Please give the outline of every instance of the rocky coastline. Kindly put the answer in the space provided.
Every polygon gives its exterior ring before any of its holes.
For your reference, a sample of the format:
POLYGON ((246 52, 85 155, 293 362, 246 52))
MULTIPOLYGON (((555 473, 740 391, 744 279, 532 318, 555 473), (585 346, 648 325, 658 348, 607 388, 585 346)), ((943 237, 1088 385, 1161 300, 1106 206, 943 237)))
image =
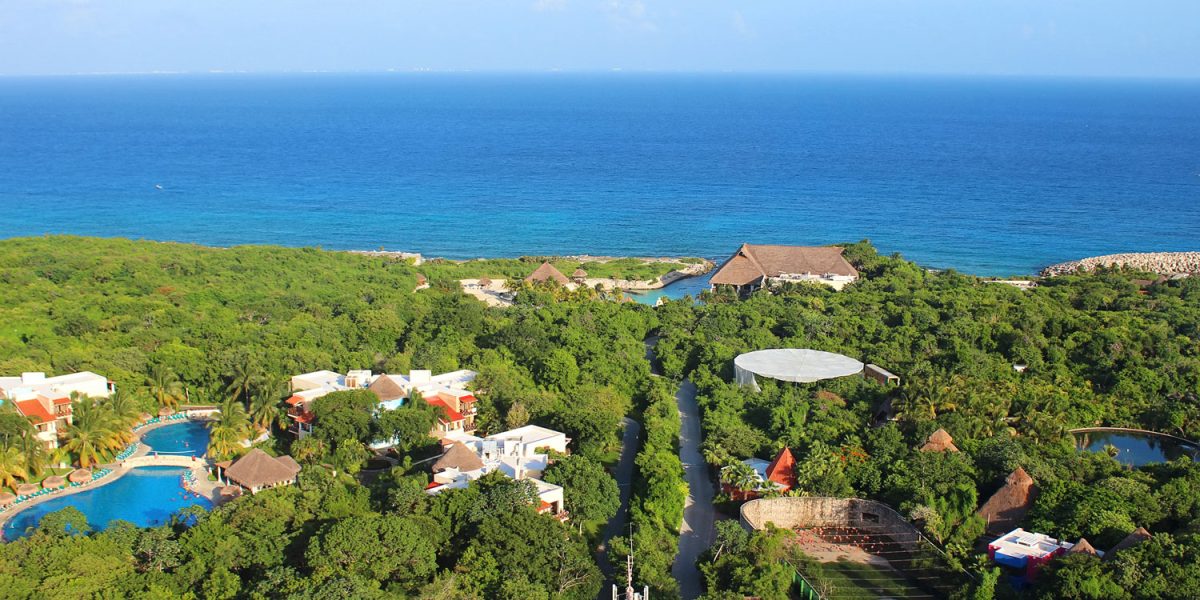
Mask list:
POLYGON ((1121 266, 1143 271, 1166 275, 1200 273, 1200 252, 1148 252, 1144 253, 1124 253, 1085 258, 1051 265, 1043 269, 1039 275, 1046 277, 1069 274, 1081 271, 1089 271, 1099 267, 1121 266))

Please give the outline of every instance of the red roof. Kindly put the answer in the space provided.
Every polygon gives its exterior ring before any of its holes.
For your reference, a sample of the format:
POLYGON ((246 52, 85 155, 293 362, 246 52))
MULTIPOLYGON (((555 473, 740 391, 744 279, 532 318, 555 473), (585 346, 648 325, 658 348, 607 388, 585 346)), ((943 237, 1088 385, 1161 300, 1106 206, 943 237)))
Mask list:
POLYGON ((437 482, 431 482, 423 489, 428 490, 433 489, 439 487, 444 484, 442 484, 437 482))
POLYGON ((543 513, 549 511, 552 507, 552 505, 544 501, 540 501, 537 510, 538 513, 543 513))
POLYGON ((426 401, 431 405, 442 408, 445 418, 439 418, 440 421, 444 423, 452 423, 465 420, 464 419, 463 415, 449 406, 443 401, 439 399, 426 401))
POLYGON ((798 484, 795 472, 796 461, 789 448, 784 447, 768 467, 766 472, 769 480, 784 486, 783 491, 791 490, 798 484))
POLYGON ((459 398, 459 401, 466 403, 476 402, 477 400, 473 395, 469 394, 463 396, 459 398))
POLYGON ((304 398, 298 395, 294 395, 290 397, 285 401, 289 405, 294 406, 303 402, 304 402, 304 398))
POLYGON ((315 415, 311 412, 304 412, 297 415, 291 415, 297 422, 304 423, 311 423, 314 419, 315 415))
POLYGON ((70 405, 71 401, 69 397, 65 396, 62 396, 51 399, 54 406, 70 405))
POLYGON ((16 402, 19 411, 27 417, 33 418, 37 424, 50 422, 55 420, 55 416, 50 413, 38 400, 26 400, 16 402))

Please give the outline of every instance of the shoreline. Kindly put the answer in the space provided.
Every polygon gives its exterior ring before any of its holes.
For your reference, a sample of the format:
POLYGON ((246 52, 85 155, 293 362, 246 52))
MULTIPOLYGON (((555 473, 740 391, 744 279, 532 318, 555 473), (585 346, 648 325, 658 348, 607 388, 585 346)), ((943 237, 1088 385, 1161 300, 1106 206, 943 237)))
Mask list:
POLYGON ((1043 277, 1050 277, 1092 271, 1101 267, 1125 267, 1163 275, 1171 275, 1200 273, 1200 251, 1186 251, 1182 252, 1145 252, 1123 253, 1087 257, 1049 265, 1040 270, 1039 275, 1043 277))

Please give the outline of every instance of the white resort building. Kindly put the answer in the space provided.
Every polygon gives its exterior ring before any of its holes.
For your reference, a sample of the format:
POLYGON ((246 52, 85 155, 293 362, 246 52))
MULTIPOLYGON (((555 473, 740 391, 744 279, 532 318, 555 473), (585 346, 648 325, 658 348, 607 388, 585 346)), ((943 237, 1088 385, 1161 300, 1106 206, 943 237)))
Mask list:
POLYGON ((433 465, 433 480, 426 489, 427 493, 436 494, 449 489, 465 488, 473 481, 496 470, 515 480, 529 480, 536 486, 539 500, 538 512, 551 514, 564 521, 568 516, 564 508, 563 488, 541 480, 542 474, 549 464, 548 449, 565 454, 570 440, 563 433, 534 425, 525 426, 482 438, 458 432, 444 436, 445 452, 433 465))
MULTIPOLYGON (((425 402, 440 409, 438 420, 430 434, 440 439, 453 432, 473 432, 475 428, 475 397, 467 388, 477 375, 474 371, 460 370, 437 375, 428 370, 412 370, 408 375, 374 374, 368 370, 350 370, 345 375, 325 370, 296 376, 291 379, 292 396, 287 399, 288 415, 292 422, 289 430, 301 439, 312 432, 314 418, 310 408, 312 401, 333 392, 360 389, 371 391, 379 398, 379 410, 395 410, 415 394, 419 394, 425 402)), ((383 442, 375 446, 384 447, 390 444, 383 442)))
POLYGON ((87 397, 108 398, 115 390, 114 384, 105 377, 87 371, 48 378, 43 372, 26 372, 17 377, 0 377, 0 404, 11 402, 17 411, 31 420, 38 432, 37 436, 45 445, 47 449, 57 448, 59 438, 72 421, 71 394, 87 397))

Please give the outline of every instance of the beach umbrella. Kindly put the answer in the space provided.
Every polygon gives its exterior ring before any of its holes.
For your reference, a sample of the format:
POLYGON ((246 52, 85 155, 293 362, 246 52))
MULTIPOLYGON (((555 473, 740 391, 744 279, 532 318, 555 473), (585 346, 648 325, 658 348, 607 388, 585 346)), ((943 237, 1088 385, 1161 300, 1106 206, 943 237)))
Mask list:
POLYGON ((25 496, 35 493, 39 490, 38 486, 31 484, 25 483, 27 484, 22 484, 17 487, 17 491, 18 495, 25 496))
POLYGON ((490 286, 492 284, 492 280, 488 277, 484 277, 478 280, 478 285, 485 288, 490 286))
POLYGON ((15 502, 16 498, 14 494, 8 492, 0 493, 0 507, 7 506, 15 502))
POLYGON ((77 469, 70 474, 68 478, 71 483, 86 483, 92 480, 92 472, 88 469, 77 469))
POLYGON ((54 489, 63 487, 65 484, 64 478, 60 476, 49 476, 42 483, 42 487, 45 489, 54 489))

